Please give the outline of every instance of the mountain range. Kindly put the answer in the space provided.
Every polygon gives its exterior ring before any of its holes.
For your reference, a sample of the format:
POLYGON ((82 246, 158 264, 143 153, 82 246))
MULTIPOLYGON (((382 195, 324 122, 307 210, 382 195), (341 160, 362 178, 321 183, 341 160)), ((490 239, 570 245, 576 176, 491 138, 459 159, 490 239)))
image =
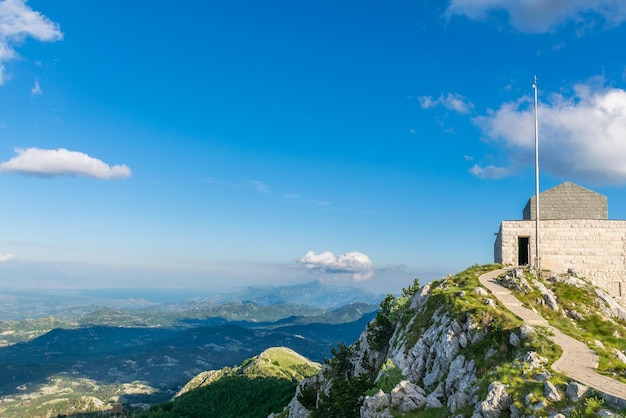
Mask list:
MULTIPOLYGON (((115 404, 135 405, 135 409, 171 398, 195 375, 204 371, 234 366, 266 349, 279 346, 288 347, 314 361, 323 362, 338 343, 350 343, 356 340, 364 327, 375 315, 377 305, 359 302, 341 305, 341 301, 370 300, 374 297, 363 292, 342 290, 316 283, 268 289, 249 288, 237 294, 208 298, 196 298, 177 302, 145 303, 140 306, 117 305, 101 306, 95 304, 64 306, 58 302, 51 312, 45 309, 50 301, 44 298, 29 298, 25 306, 37 306, 40 317, 0 322, 0 391, 0 416, 45 416, 107 409, 115 404), (307 299, 311 304, 292 303, 307 299), (246 301, 237 301, 236 297, 245 297, 246 301)), ((21 295, 12 302, 19 307, 21 295)))

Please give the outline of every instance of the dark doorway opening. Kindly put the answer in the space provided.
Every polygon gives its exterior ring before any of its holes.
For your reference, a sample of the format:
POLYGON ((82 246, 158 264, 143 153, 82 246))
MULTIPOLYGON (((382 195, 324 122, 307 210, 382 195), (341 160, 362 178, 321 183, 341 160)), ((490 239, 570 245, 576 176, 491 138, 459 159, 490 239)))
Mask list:
POLYGON ((529 264, 529 237, 518 237, 518 265, 522 266, 529 264))

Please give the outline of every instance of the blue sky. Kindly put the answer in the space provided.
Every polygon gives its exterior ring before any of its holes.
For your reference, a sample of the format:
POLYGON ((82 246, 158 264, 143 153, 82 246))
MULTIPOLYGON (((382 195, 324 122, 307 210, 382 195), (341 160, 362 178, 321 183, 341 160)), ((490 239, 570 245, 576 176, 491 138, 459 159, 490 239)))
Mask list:
POLYGON ((375 291, 395 292, 419 276, 422 282, 493 260, 493 240, 501 219, 520 219, 525 202, 534 192, 533 75, 538 77, 539 95, 541 190, 569 180, 609 196, 609 217, 626 220, 626 60, 622 52, 626 34, 626 4, 618 0, 582 0, 575 2, 512 2, 503 0, 397 1, 128 1, 0 0, 0 225, 0 285, 4 287, 189 287, 219 289, 249 285, 279 285, 319 280, 356 284, 375 291))

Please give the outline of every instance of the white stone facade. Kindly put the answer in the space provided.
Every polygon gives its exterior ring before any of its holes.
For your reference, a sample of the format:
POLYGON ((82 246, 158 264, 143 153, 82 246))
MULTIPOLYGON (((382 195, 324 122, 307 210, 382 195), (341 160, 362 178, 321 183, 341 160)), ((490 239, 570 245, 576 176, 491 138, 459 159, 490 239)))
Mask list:
MULTIPOLYGON (((540 220, 539 229, 540 239, 539 246, 542 269, 549 270, 555 273, 566 273, 570 268, 582 276, 592 280, 600 287, 616 297, 626 298, 626 220, 608 220, 568 219, 566 220, 540 220)), ((535 265, 535 221, 523 220, 521 221, 503 221, 496 241, 494 257, 496 262, 508 265, 518 265, 520 249, 520 237, 528 237, 528 263, 535 265)))
MULTIPOLYGON (((609 220, 607 200, 604 196, 570 182, 566 182, 540 194, 539 253, 542 269, 551 271, 556 274, 565 273, 571 269, 580 275, 589 279, 612 295, 626 302, 626 220, 609 220)), ((535 198, 531 197, 523 212, 523 220, 503 221, 494 244, 494 261, 506 265, 536 265, 535 254, 535 238, 536 226, 534 218, 535 198)))

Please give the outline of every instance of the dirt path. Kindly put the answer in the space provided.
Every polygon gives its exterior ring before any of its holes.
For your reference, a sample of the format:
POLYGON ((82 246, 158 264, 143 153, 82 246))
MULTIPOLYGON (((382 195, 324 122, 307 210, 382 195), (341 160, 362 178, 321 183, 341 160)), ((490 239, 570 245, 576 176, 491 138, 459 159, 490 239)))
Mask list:
POLYGON ((509 270, 500 269, 479 276, 480 283, 487 288, 510 310, 527 324, 547 327, 554 335, 550 338, 563 349, 561 357, 551 366, 555 370, 565 374, 572 379, 592 388, 604 394, 607 400, 622 407, 626 407, 626 384, 597 373, 598 355, 585 344, 566 335, 557 329, 549 325, 545 319, 536 313, 522 306, 521 302, 506 288, 498 283, 495 278, 509 270))

